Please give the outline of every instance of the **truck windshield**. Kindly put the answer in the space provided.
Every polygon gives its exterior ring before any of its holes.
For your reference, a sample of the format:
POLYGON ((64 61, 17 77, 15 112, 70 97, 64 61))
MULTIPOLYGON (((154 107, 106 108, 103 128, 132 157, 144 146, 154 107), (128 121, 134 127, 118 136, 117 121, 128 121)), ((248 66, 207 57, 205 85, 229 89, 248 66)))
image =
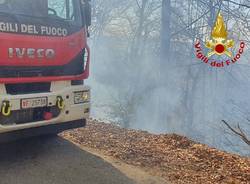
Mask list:
POLYGON ((75 0, 0 0, 0 12, 3 12, 21 16, 40 17, 44 17, 66 21, 78 23, 80 24, 81 23, 80 18, 80 6, 79 1, 75 0))

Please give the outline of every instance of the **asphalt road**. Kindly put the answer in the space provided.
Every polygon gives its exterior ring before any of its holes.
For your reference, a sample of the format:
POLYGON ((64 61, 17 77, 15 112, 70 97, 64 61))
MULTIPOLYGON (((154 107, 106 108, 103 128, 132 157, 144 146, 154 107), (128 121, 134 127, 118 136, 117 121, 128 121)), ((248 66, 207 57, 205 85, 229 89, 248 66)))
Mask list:
POLYGON ((28 140, 24 140, 13 143, 3 144, 0 145, 0 184, 132 184, 133 182, 105 161, 82 150, 73 144, 59 137, 41 138, 33 138, 28 140))

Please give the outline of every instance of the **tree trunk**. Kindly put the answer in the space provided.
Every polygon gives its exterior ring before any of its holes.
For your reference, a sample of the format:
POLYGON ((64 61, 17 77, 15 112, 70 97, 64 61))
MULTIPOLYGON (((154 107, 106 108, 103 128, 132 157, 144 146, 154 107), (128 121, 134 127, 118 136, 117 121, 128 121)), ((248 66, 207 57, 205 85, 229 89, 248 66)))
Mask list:
POLYGON ((213 0, 210 0, 209 3, 210 14, 209 21, 209 25, 211 28, 212 30, 214 25, 215 23, 216 16, 215 13, 216 15, 216 10, 215 9, 213 0))
POLYGON ((171 39, 171 29, 170 25, 171 17, 171 0, 162 0, 162 18, 161 35, 161 52, 160 50, 161 57, 161 64, 164 69, 165 67, 168 62, 170 57, 171 39))

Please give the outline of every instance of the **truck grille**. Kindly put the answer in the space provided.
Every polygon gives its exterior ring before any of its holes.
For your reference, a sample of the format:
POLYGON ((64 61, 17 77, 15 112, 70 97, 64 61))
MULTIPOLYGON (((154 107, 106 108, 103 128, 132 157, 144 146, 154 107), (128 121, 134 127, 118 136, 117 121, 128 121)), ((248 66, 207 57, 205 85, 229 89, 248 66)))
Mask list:
POLYGON ((28 77, 39 77, 58 76, 65 76, 78 75, 83 73, 84 71, 84 65, 87 63, 82 60, 85 59, 85 50, 84 50, 76 56, 72 61, 65 65, 55 66, 0 66, 0 78, 7 78, 28 77))
POLYGON ((26 83, 22 84, 7 84, 5 85, 7 93, 8 94, 15 95, 28 94, 37 93, 50 92, 51 83, 26 83))

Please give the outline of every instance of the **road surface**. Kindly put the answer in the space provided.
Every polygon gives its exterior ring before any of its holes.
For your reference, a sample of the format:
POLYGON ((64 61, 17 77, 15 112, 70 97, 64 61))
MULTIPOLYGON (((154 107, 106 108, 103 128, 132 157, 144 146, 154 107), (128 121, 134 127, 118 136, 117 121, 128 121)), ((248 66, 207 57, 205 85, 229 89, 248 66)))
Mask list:
POLYGON ((51 137, 49 138, 33 138, 29 140, 23 140, 18 142, 5 144, 0 145, 0 184, 133 184, 133 182, 112 166, 100 158, 82 150, 73 144, 59 137, 51 137))

